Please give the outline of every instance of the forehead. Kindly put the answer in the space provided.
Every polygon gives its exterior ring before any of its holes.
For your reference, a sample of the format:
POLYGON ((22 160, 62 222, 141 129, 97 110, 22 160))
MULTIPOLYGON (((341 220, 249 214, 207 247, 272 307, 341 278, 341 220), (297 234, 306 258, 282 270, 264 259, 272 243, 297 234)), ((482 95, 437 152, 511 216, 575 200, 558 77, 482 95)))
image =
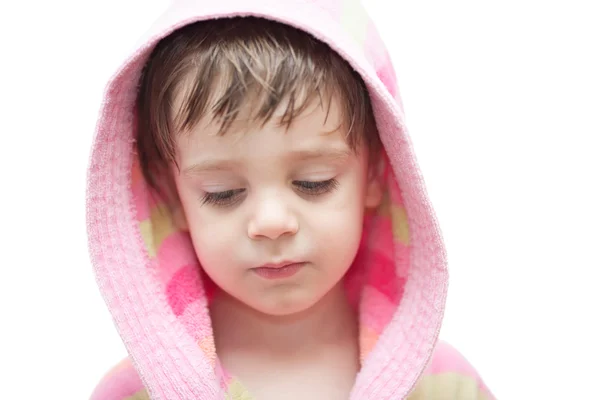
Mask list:
POLYGON ((284 102, 275 111, 273 116, 264 124, 259 121, 254 121, 249 117, 252 113, 250 104, 243 108, 228 130, 223 134, 219 135, 220 121, 207 117, 201 118, 198 124, 188 132, 177 134, 175 142, 178 160, 185 165, 203 157, 238 158, 265 158, 281 156, 291 153, 313 151, 333 150, 342 153, 349 149, 346 138, 346 125, 343 120, 339 102, 334 96, 329 104, 322 104, 317 96, 311 100, 305 110, 294 118, 289 127, 279 123, 288 103, 284 102))

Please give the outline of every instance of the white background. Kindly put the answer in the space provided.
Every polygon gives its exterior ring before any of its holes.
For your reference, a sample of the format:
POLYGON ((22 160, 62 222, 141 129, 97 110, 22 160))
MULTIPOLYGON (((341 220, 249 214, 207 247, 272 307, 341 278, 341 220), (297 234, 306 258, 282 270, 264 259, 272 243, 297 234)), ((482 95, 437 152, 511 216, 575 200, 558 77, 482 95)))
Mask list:
MULTIPOLYGON (((394 60, 416 150, 447 244, 452 283, 442 337, 458 348, 476 367, 499 399, 561 399, 598 398, 600 343, 598 282, 600 265, 600 78, 600 15, 596 1, 414 1, 368 0, 367 7, 377 22, 394 60)), ((0 130, 1 215, 0 220, 0 392, 2 398, 86 399, 105 371, 126 354, 96 287, 87 254, 84 208, 87 156, 105 83, 140 36, 166 5, 166 1, 135 0, 63 1, 2 2, 0 6, 0 130)))

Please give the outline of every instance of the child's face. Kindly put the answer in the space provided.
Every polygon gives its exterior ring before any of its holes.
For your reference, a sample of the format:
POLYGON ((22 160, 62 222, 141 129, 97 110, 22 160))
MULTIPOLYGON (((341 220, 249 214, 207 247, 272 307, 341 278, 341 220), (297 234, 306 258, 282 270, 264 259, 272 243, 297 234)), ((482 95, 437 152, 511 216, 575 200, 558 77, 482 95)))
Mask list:
POLYGON ((175 170, 175 182, 198 258, 205 271, 218 286, 230 295, 256 310, 272 315, 286 315, 304 310, 312 306, 340 281, 355 257, 362 233, 364 208, 378 205, 381 195, 378 179, 371 179, 366 147, 354 154, 346 142, 343 129, 336 130, 340 121, 335 101, 325 124, 326 111, 315 102, 305 113, 297 118, 287 132, 272 121, 263 127, 257 126, 239 135, 235 130, 244 126, 242 122, 234 124, 231 132, 217 137, 218 123, 202 121, 191 134, 177 136, 176 148, 180 171, 175 170), (302 263, 299 268, 290 268, 274 274, 256 267, 282 262, 302 263))

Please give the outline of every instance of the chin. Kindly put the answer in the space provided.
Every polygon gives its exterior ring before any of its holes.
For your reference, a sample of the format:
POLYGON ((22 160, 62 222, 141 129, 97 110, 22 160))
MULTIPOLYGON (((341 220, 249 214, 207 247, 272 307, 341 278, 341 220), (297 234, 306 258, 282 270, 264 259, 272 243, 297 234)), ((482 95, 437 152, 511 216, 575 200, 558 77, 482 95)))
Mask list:
POLYGON ((269 302, 258 305, 254 309, 267 315, 279 317, 291 316, 305 312, 309 310, 317 304, 323 297, 315 294, 306 294, 299 296, 291 296, 287 294, 282 296, 273 296, 276 298, 271 298, 269 302))
POLYGON ((279 317, 293 316, 294 315, 300 314, 312 308, 313 304, 307 304, 300 303, 296 304, 288 304, 284 306, 280 306, 268 308, 265 313, 272 316, 279 317))

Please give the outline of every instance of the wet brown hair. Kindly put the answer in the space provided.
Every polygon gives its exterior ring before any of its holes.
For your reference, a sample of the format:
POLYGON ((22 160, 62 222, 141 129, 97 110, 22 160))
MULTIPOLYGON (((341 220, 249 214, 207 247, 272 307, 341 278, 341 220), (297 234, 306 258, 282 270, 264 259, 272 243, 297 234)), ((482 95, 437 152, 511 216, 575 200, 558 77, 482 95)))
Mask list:
POLYGON ((237 17, 196 22, 179 29, 160 41, 153 50, 142 72, 137 102, 138 131, 136 145, 144 177, 151 187, 159 192, 158 178, 172 162, 176 164, 175 135, 190 131, 205 115, 220 123, 219 135, 225 134, 245 106, 253 105, 250 115, 251 122, 264 124, 270 120, 278 107, 285 106, 280 122, 289 127, 296 116, 301 114, 316 97, 328 110, 334 95, 339 102, 344 126, 347 130, 347 142, 354 151, 362 143, 372 150, 378 145, 378 136, 367 89, 361 77, 344 59, 322 42, 303 31, 287 25, 256 17, 237 17), (182 100, 180 109, 174 109, 175 100, 179 95, 182 100))

